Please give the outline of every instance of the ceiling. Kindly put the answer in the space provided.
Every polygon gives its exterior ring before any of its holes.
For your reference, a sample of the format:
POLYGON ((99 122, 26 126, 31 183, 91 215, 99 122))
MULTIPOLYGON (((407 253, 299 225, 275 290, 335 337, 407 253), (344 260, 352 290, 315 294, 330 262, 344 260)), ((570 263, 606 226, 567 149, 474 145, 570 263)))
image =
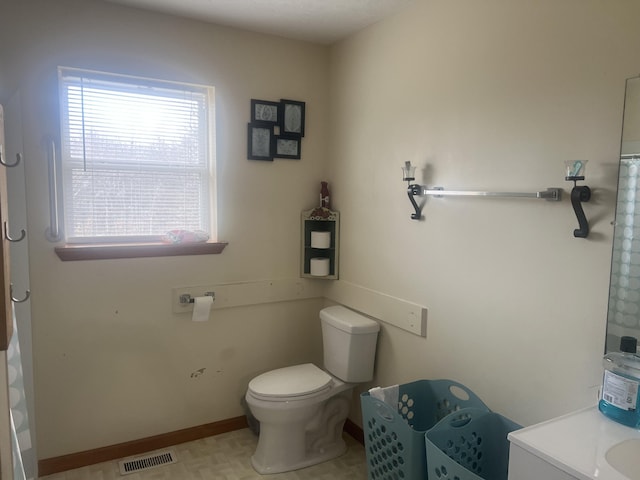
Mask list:
POLYGON ((143 9, 152 10, 238 28, 322 44, 331 44, 357 31, 399 11, 413 0, 106 0, 113 2, 143 9))

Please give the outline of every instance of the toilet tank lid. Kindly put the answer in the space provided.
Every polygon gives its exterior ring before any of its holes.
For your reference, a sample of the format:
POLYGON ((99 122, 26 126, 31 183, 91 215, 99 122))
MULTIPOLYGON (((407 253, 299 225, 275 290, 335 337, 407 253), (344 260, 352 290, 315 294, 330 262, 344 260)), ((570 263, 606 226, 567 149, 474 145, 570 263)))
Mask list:
POLYGON ((329 307, 325 308, 320 311, 320 316, 321 320, 343 331, 353 334, 366 334, 378 332, 380 328, 379 324, 375 321, 343 306, 339 305, 329 307))

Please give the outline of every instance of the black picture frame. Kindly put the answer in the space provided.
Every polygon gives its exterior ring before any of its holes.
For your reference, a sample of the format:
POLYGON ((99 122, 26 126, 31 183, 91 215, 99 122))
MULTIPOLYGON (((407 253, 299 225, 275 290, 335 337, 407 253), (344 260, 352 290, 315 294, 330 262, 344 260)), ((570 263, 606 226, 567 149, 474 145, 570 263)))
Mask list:
POLYGON ((301 159, 301 136, 297 135, 279 135, 275 136, 273 157, 277 158, 290 159, 301 159))
POLYGON ((251 122, 255 123, 258 122, 267 122, 275 125, 279 123, 281 117, 280 113, 282 106, 280 102, 266 101, 265 100, 251 99, 251 122))
POLYGON ((279 113, 279 119, 280 133, 283 135, 299 135, 300 137, 304 137, 305 131, 305 102, 285 99, 281 99, 281 105, 279 113))
POLYGON ((274 131, 274 125, 269 122, 253 122, 248 124, 247 158, 251 160, 273 161, 273 156, 275 140, 274 131))

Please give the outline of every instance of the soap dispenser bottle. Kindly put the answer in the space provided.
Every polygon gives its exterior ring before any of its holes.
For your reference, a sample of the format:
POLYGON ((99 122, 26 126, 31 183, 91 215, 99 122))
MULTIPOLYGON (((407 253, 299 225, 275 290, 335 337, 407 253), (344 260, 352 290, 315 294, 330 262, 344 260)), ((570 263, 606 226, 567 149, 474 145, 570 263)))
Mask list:
POLYGON ((600 411, 608 417, 622 424, 635 428, 640 428, 640 357, 636 355, 637 347, 637 339, 629 336, 622 336, 620 344, 620 352, 611 352, 603 358, 604 374, 601 397, 598 406, 600 411))

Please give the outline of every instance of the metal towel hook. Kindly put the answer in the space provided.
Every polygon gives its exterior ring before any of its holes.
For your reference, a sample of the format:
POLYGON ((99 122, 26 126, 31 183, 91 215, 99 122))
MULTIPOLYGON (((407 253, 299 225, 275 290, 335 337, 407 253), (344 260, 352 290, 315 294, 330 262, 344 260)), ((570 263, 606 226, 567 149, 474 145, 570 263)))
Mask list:
POLYGON ((21 229, 20 236, 19 238, 12 238, 9 233, 9 229, 8 224, 5 220, 3 229, 4 229, 4 238, 10 242, 19 242, 23 240, 26 236, 26 231, 23 229, 21 229))
POLYGON ((30 290, 25 290, 25 295, 23 299, 16 299, 13 295, 13 284, 10 284, 10 295, 12 302, 17 303, 21 303, 25 302, 29 299, 30 295, 30 290))
POLYGON ((14 163, 10 164, 5 162, 2 157, 2 153, 0 151, 0 164, 1 164, 6 167, 14 167, 18 165, 21 161, 22 160, 22 156, 20 153, 16 154, 16 160, 14 163))

